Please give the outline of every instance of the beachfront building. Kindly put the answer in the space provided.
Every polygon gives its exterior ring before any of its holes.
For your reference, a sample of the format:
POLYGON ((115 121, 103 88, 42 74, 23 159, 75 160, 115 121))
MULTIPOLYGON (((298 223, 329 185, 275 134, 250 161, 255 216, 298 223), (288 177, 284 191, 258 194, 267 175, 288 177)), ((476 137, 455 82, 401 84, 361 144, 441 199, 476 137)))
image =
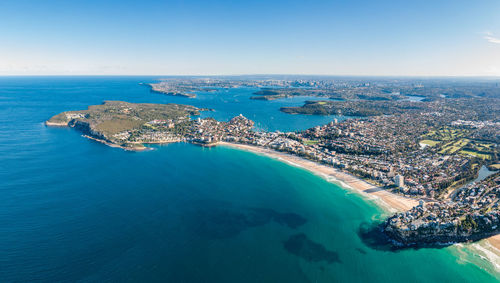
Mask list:
POLYGON ((404 177, 401 175, 396 175, 394 178, 395 185, 399 187, 404 187, 404 177))

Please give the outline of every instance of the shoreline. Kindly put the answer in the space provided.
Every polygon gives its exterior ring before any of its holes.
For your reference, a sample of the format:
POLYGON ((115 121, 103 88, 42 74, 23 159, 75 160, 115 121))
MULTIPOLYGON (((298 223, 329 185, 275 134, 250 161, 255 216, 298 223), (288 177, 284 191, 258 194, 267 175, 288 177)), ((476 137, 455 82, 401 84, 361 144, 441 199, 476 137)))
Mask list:
MULTIPOLYGON (((213 144, 207 145, 192 143, 192 144, 204 147, 226 146, 266 156, 306 170, 324 179, 329 182, 335 183, 343 188, 357 193, 363 197, 369 199, 385 211, 389 213, 399 212, 408 210, 419 204, 418 200, 394 194, 384 190, 357 177, 349 173, 341 171, 335 168, 322 164, 294 155, 259 146, 226 142, 218 142, 213 144)), ((142 146, 133 148, 125 147, 86 135, 81 136, 115 148, 120 148, 127 151, 133 151, 137 152, 151 150, 151 148, 145 146, 141 143, 142 146)), ((487 246, 491 247, 491 252, 497 256, 500 263, 500 234, 485 239, 476 243, 486 242, 487 246)), ((62 127, 67 127, 67 124, 50 122, 46 121, 45 126, 62 127)), ((172 141, 168 142, 152 142, 146 144, 166 144, 179 142, 181 141, 172 141)))
POLYGON ((312 173, 321 177, 327 181, 336 183, 343 187, 356 192, 365 197, 380 202, 378 205, 388 212, 403 211, 410 209, 418 204, 418 200, 398 195, 388 192, 346 172, 343 172, 335 168, 314 162, 301 157, 257 146, 224 142, 220 142, 219 145, 240 149, 283 161, 291 165, 302 168, 312 173))
MULTIPOLYGON (((226 142, 220 142, 219 145, 247 151, 265 156, 282 161, 293 166, 302 168, 316 175, 321 177, 327 181, 335 183, 344 188, 355 192, 366 198, 371 200, 377 205, 387 212, 407 211, 418 204, 418 200, 398 195, 388 192, 357 177, 329 166, 324 165, 293 155, 277 151, 267 148, 251 145, 230 143, 226 142)), ((487 246, 491 247, 491 252, 500 257, 500 234, 482 240, 476 243, 486 242, 487 246)), ((498 264, 492 258, 488 259, 494 264, 498 264)))
MULTIPOLYGON (((241 150, 268 157, 308 171, 322 178, 328 182, 338 185, 344 189, 353 192, 370 201, 380 208, 386 213, 392 213, 406 211, 419 204, 419 200, 395 194, 369 183, 358 177, 333 167, 322 164, 294 155, 259 146, 227 142, 217 142, 207 146, 208 145, 193 143, 190 144, 206 147, 224 146, 241 150)), ((456 247, 464 247, 475 251, 479 257, 490 263, 496 271, 500 271, 500 234, 482 240, 464 245, 456 245, 456 247)), ((100 139, 86 135, 81 136, 115 148, 120 148, 127 151, 139 151, 153 150, 141 143, 141 147, 125 147, 100 139)), ((69 126, 66 124, 58 123, 54 123, 46 121, 44 125, 58 127, 69 126)), ((153 142, 145 144, 166 144, 179 142, 183 141, 171 141, 167 142, 153 142)))
POLYGON ((68 123, 64 122, 52 122, 46 121, 43 123, 47 126, 56 127, 68 127, 68 123))
POLYGON ((171 92, 162 90, 160 89, 156 89, 155 84, 159 84, 157 83, 141 83, 139 84, 145 85, 149 87, 151 92, 155 93, 164 94, 162 95, 177 96, 191 98, 196 98, 196 94, 194 93, 171 92))
POLYGON ((143 146, 134 148, 130 147, 125 147, 115 144, 105 141, 104 140, 89 136, 90 135, 81 135, 84 137, 93 140, 111 147, 118 148, 120 148, 127 151, 142 151, 151 150, 147 147, 143 146))

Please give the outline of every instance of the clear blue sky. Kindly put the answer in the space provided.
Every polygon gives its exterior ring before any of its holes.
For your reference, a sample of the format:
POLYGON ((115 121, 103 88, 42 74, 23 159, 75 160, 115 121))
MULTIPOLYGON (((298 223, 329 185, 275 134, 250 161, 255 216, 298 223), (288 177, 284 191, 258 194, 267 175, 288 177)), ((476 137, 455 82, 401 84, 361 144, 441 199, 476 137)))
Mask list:
POLYGON ((51 1, 2 0, 0 4, 0 75, 101 75, 237 74, 311 74, 358 75, 500 75, 500 0, 407 0, 391 1, 387 0, 323 1, 211 1, 207 0, 189 1, 81 1, 77 0, 51 1))

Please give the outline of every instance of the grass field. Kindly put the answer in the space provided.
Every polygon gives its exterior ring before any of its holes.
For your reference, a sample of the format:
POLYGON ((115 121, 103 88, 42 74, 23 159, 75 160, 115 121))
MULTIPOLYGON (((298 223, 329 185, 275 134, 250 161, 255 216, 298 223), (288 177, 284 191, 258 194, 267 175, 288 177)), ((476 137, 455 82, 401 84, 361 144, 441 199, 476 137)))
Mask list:
POLYGON ((303 140, 303 144, 308 145, 313 145, 318 143, 320 141, 307 140, 303 140))
POLYGON ((440 141, 430 140, 424 140, 420 141, 420 143, 425 144, 432 147, 440 143, 440 141))
POLYGON ((449 127, 444 127, 444 128, 437 130, 430 131, 429 133, 423 136, 425 138, 429 140, 440 141, 450 141, 455 140, 458 138, 466 136, 469 132, 468 130, 449 127))
POLYGON ((461 150, 460 153, 463 154, 471 155, 482 159, 484 160, 488 160, 491 159, 491 155, 489 154, 478 153, 478 152, 466 150, 461 150))
POLYGON ((431 147, 437 147, 438 152, 442 154, 456 154, 472 156, 485 160, 491 160, 497 150, 494 143, 491 143, 475 140, 468 137, 472 132, 468 129, 455 128, 447 126, 438 130, 432 130, 427 134, 422 136, 421 144, 425 144, 431 147))

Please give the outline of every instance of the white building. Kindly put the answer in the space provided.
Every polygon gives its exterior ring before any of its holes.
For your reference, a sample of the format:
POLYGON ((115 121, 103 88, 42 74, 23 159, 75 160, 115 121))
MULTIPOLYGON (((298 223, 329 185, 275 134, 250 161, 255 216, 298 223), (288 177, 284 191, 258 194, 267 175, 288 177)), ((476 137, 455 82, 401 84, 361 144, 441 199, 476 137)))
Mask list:
POLYGON ((395 185, 399 187, 404 187, 404 177, 401 175, 396 175, 394 178, 395 185))

